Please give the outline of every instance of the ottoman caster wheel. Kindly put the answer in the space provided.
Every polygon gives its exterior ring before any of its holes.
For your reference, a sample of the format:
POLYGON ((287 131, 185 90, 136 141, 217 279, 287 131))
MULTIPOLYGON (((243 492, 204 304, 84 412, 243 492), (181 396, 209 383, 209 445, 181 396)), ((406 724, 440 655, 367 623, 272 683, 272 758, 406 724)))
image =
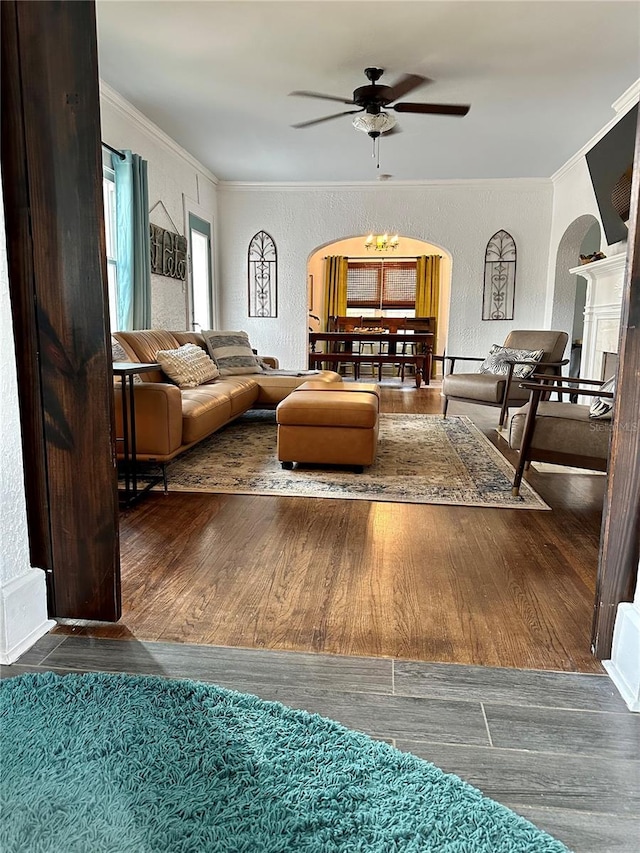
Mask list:
POLYGON ((292 470, 294 467, 294 463, 290 461, 283 461, 281 464, 283 469, 288 470, 292 470))

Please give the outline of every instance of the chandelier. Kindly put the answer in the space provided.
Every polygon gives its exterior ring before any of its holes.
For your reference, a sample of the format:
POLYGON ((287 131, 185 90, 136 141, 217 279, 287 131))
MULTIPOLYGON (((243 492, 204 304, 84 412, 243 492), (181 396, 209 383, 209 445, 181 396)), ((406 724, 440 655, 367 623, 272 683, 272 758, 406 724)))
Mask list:
POLYGON ((399 242, 399 238, 398 234, 390 236, 386 233, 382 235, 369 234, 365 242, 365 247, 368 251, 372 248, 379 252, 392 251, 398 248, 399 242))

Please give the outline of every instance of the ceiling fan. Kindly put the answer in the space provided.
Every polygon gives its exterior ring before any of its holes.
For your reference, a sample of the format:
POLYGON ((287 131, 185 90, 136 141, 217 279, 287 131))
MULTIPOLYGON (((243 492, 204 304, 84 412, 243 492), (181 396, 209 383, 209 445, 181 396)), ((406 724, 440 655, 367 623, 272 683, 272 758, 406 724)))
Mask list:
POLYGON ((385 71, 375 67, 368 67, 363 71, 371 84, 355 88, 351 99, 308 91, 293 91, 290 95, 316 98, 330 100, 350 105, 357 105, 360 109, 344 111, 292 125, 293 128, 304 128, 347 115, 365 114, 354 119, 353 123, 356 128, 362 130, 375 140, 383 133, 393 133, 398 131, 395 118, 388 110, 408 113, 465 116, 471 107, 466 105, 439 104, 406 102, 392 103, 423 84, 433 82, 428 78, 412 74, 405 74, 392 86, 382 85, 377 82, 385 71))

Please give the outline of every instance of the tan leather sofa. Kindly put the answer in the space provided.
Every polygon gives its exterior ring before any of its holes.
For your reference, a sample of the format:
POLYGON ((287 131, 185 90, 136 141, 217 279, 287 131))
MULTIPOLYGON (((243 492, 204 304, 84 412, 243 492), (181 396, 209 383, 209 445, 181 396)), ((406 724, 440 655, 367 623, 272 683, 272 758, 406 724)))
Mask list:
MULTIPOLYGON (((298 386, 307 380, 309 376, 285 376, 266 373, 221 377, 210 383, 189 389, 180 389, 159 370, 141 374, 142 383, 134 385, 136 426, 137 459, 165 463, 252 408, 273 408, 298 386)), ((129 332, 116 332, 112 335, 118 340, 132 362, 155 363, 157 351, 176 348, 186 343, 194 343, 206 350, 204 338, 197 333, 156 330, 141 330, 129 332)), ((115 393, 116 433, 119 438, 123 435, 121 394, 115 393)), ((341 382, 340 375, 332 371, 322 371, 313 379, 325 382, 341 382)), ((264 358, 273 367, 279 366, 276 359, 264 358)))

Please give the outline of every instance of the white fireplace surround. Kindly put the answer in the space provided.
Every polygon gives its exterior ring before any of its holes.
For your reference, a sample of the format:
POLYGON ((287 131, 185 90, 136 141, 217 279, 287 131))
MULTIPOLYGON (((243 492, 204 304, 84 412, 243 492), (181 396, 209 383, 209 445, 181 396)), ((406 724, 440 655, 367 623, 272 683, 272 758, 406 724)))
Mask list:
POLYGON ((587 280, 587 290, 584 314, 584 326, 580 375, 584 378, 591 379, 608 378, 602 376, 604 352, 618 353, 619 335, 622 304, 622 294, 626 261, 626 251, 609 257, 570 269, 570 273, 582 276, 587 280))

